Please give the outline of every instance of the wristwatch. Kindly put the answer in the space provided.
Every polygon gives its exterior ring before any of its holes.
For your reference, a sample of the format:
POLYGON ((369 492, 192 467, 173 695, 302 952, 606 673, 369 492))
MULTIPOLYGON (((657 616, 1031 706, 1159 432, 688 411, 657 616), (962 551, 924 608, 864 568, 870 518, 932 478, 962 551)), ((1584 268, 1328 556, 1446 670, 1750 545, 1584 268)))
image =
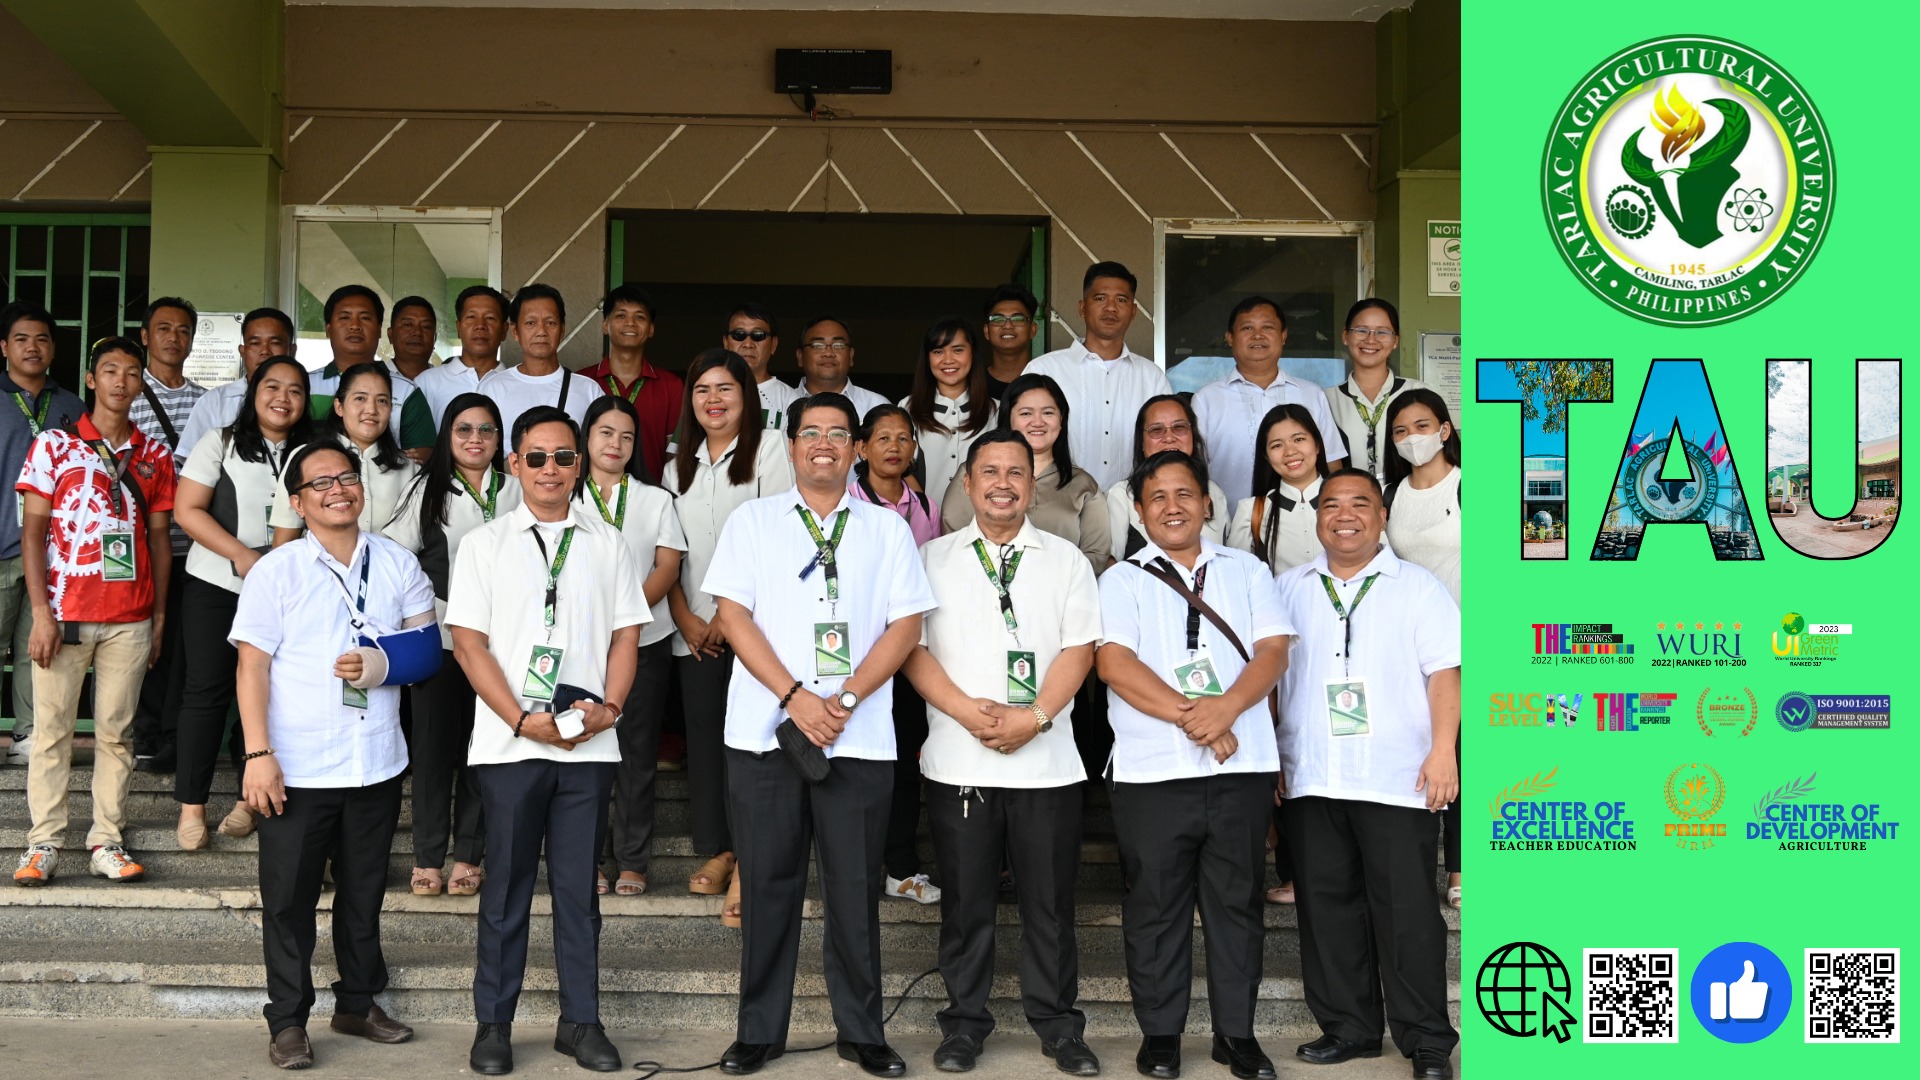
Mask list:
POLYGON ((859 695, 850 690, 843 689, 835 696, 836 703, 843 709, 849 712, 855 709, 861 699, 859 695))
POLYGON ((1045 712, 1036 705, 1029 704, 1029 708, 1036 718, 1036 733, 1048 733, 1053 726, 1053 721, 1045 712))

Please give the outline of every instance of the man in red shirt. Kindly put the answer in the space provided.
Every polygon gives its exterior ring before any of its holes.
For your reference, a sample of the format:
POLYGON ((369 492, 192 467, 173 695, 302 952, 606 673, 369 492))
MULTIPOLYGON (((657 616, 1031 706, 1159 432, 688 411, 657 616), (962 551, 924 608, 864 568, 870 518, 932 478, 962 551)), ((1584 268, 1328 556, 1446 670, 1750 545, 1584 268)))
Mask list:
POLYGON ((649 477, 657 480, 662 474, 668 441, 678 423, 684 395, 683 381, 679 375, 657 368, 645 359, 645 348, 655 331, 653 299, 642 287, 629 283, 613 288, 602 301, 603 331, 608 341, 607 354, 601 363, 578 373, 596 381, 607 393, 623 397, 636 407, 641 422, 636 443, 649 477))
POLYGON ((71 743, 81 685, 91 665, 96 689, 93 823, 87 839, 92 871, 113 881, 137 881, 145 872, 123 849, 126 795, 133 764, 130 731, 142 681, 159 654, 171 562, 168 526, 177 483, 170 446, 147 437, 128 417, 143 385, 144 353, 139 345, 125 338, 108 338, 91 349, 85 383, 95 396, 93 411, 65 427, 51 428, 36 436, 16 485, 24 507, 22 562, 33 622, 28 651, 37 670, 34 682, 36 731, 26 787, 32 824, 14 881, 23 886, 43 885, 53 878, 66 828, 71 743))

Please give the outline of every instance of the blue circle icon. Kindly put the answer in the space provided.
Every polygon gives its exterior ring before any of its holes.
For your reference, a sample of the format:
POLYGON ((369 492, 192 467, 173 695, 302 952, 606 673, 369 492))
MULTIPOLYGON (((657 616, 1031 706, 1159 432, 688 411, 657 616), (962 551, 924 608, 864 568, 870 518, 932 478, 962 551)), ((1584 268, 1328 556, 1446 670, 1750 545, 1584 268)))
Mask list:
POLYGON ((1695 1018, 1708 1033, 1726 1042, 1740 1044, 1756 1042, 1774 1033, 1786 1019, 1794 998, 1793 984, 1783 963, 1772 951, 1753 943, 1731 942, 1714 949, 1695 968, 1689 994, 1695 1018))
POLYGON ((1795 691, 1782 696, 1776 706, 1776 717, 1781 726, 1789 731, 1797 732, 1807 730, 1815 718, 1816 709, 1812 698, 1807 694, 1795 691))

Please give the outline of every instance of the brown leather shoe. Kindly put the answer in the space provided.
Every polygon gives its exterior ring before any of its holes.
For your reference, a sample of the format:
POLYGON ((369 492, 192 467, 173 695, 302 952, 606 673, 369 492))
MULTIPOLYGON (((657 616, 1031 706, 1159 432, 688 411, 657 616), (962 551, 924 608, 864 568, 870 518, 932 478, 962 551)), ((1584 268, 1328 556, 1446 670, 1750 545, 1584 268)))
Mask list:
POLYGON ((337 1012, 333 1015, 330 1026, 333 1031, 343 1034, 365 1038, 378 1043, 395 1044, 407 1041, 414 1033, 413 1028, 391 1019, 376 1003, 365 1016, 337 1012))
POLYGON ((269 1046, 269 1060, 272 1065, 280 1069, 294 1070, 310 1068, 314 1063, 310 1042, 303 1027, 289 1027, 272 1036, 269 1046))

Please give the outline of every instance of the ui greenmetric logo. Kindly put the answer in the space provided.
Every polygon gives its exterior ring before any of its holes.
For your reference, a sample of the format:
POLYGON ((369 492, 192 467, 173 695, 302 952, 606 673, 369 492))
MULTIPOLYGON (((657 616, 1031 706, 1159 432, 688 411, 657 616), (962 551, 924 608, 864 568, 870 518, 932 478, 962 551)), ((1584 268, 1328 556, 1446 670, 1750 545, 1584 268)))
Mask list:
POLYGON ((1835 198, 1833 158, 1824 122, 1803 89, 1773 60, 1739 43, 1701 35, 1682 35, 1645 41, 1605 59, 1578 82, 1555 117, 1542 160, 1543 203, 1555 246, 1583 284, 1607 303, 1637 318, 1674 327, 1713 325, 1751 314, 1784 292, 1805 273, 1826 234, 1835 198))

